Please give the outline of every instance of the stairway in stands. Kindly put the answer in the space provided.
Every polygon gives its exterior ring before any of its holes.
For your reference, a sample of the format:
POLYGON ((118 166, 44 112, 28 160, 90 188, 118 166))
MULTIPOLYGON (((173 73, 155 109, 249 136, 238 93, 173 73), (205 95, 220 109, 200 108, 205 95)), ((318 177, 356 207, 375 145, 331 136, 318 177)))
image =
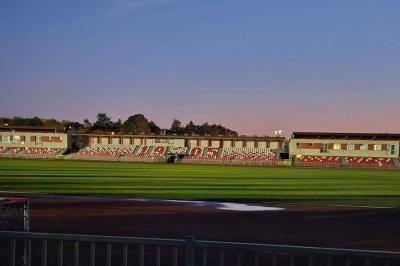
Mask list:
POLYGON ((400 157, 397 159, 393 159, 394 165, 395 163, 396 168, 400 168, 400 157))

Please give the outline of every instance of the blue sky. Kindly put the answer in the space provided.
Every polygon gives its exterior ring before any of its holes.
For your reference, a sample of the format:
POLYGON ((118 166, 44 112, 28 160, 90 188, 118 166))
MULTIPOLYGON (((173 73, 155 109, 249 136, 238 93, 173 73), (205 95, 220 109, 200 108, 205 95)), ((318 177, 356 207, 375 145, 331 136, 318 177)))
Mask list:
POLYGON ((400 97, 400 29, 400 1, 346 1, 190 0, 135 0, 97 1, 2 0, 0 4, 0 116, 38 116, 82 121, 85 117, 93 120, 97 112, 105 112, 115 118, 126 119, 130 114, 141 113, 167 128, 175 117, 187 123, 190 118, 199 124, 205 121, 221 123, 244 134, 272 134, 274 129, 283 128, 288 134, 292 131, 341 131, 400 132, 398 101, 400 97))

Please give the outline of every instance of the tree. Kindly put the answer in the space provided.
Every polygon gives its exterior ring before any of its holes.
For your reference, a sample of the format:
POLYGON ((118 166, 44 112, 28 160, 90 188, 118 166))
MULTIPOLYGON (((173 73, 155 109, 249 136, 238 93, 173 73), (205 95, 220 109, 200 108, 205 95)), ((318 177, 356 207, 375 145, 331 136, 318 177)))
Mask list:
POLYGON ((109 132, 113 131, 114 127, 114 123, 112 122, 110 117, 109 117, 104 113, 98 113, 96 122, 94 123, 91 129, 91 131, 109 132))
POLYGON ((63 120, 63 124, 66 130, 68 130, 70 132, 78 132, 83 133, 85 131, 83 126, 78 122, 74 122, 63 120))
POLYGON ((158 135, 161 133, 161 128, 157 126, 155 122, 151 121, 150 121, 148 125, 149 125, 150 131, 150 132, 155 134, 158 135))
POLYGON ((183 133, 181 132, 183 131, 181 122, 177 119, 174 119, 173 121, 170 129, 172 133, 179 134, 183 133))
POLYGON ((32 117, 28 123, 30 123, 31 126, 43 126, 43 121, 38 117, 33 117, 33 119, 32 117))
POLYGON ((195 133, 196 133, 196 125, 191 121, 184 127, 183 132, 184 134, 188 134, 191 135, 195 133))
POLYGON ((26 119, 25 119, 21 117, 15 117, 9 121, 9 125, 16 126, 26 126, 26 119))
POLYGON ((92 125, 89 120, 90 119, 85 118, 83 122, 83 126, 84 128, 88 128, 92 127, 92 125))
POLYGON ((64 124, 61 122, 55 119, 44 119, 42 120, 43 122, 43 126, 45 127, 62 128, 64 127, 64 124))
POLYGON ((121 132, 125 134, 149 134, 151 131, 148 120, 147 119, 144 115, 140 114, 136 114, 136 115, 131 116, 122 124, 121 128, 121 132))
POLYGON ((115 132, 120 132, 121 130, 122 124, 121 119, 118 119, 118 121, 114 123, 113 122, 112 131, 115 132))
POLYGON ((43 126, 43 122, 39 117, 27 118, 17 117, 15 117, 9 121, 9 124, 13 126, 43 126))

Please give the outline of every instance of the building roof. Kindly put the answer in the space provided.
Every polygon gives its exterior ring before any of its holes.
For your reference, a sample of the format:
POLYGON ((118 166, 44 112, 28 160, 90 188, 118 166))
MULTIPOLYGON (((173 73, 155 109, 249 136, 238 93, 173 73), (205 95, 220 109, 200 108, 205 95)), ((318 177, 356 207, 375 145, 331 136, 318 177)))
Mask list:
POLYGON ((23 132, 34 132, 53 133, 65 133, 65 129, 63 128, 48 127, 34 126, 0 126, 0 131, 5 131, 10 132, 14 131, 23 132))
POLYGON ((356 139, 379 140, 400 140, 400 134, 377 133, 343 133, 321 132, 293 132, 292 137, 294 139, 356 139))

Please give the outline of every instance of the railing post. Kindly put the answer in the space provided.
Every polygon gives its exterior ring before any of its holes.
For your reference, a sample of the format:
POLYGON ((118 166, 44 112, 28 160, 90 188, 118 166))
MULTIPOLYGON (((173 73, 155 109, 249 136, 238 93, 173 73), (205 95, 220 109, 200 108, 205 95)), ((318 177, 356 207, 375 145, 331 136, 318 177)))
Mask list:
POLYGON ((179 248, 175 247, 173 249, 173 266, 177 266, 178 264, 178 249, 179 248))
POLYGON ((126 242, 123 246, 123 266, 128 266, 128 245, 126 242))
POLYGON ((15 259, 16 253, 16 239, 12 238, 14 239, 11 239, 11 252, 10 256, 11 256, 10 266, 15 266, 15 262, 16 258, 15 259))
POLYGON ((107 266, 111 266, 112 256, 112 246, 111 242, 107 242, 106 251, 106 264, 107 266))
POLYGON ((140 266, 144 266, 144 246, 145 245, 141 244, 139 250, 139 264, 140 266))
POLYGON ((57 261, 57 266, 62 266, 63 264, 63 240, 58 240, 58 244, 57 261))
POLYGON ((24 265, 29 266, 31 266, 31 241, 30 239, 26 239, 25 241, 24 256, 24 265))
POLYGON ((47 266, 47 240, 42 240, 42 266, 47 266))
POLYGON ((185 237, 186 242, 185 245, 185 256, 184 258, 185 264, 183 265, 188 266, 193 266, 194 264, 194 250, 193 246, 194 236, 189 236, 185 237))
POLYGON ((96 256, 96 243, 92 241, 90 244, 90 266, 95 266, 96 256))
POLYGON ((74 255, 73 264, 75 266, 79 266, 79 241, 74 241, 74 253, 73 251, 74 255))

